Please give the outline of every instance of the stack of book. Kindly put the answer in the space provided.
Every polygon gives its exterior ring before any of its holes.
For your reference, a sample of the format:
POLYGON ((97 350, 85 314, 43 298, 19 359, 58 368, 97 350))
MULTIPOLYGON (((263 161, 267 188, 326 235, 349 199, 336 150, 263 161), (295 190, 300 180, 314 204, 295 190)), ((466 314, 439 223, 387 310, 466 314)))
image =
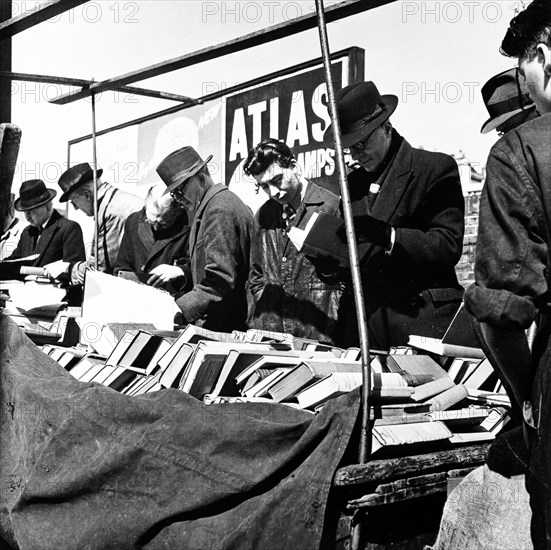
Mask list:
POLYGON ((129 395, 137 395, 165 388, 177 388, 199 399, 213 399, 219 396, 240 396, 239 386, 236 377, 253 364, 261 360, 268 366, 275 363, 287 366, 298 366, 302 360, 329 357, 336 360, 341 356, 356 360, 360 352, 356 347, 348 350, 323 345, 311 340, 297 339, 289 335, 256 331, 230 334, 214 332, 190 325, 179 331, 161 331, 140 324, 130 327, 129 323, 119 326, 114 324, 104 327, 101 337, 94 345, 95 350, 104 352, 85 355, 78 363, 70 365, 69 372, 81 381, 98 382, 129 395), (123 333, 121 327, 127 328, 123 333))
MULTIPOLYGON (((362 371, 359 348, 342 349, 283 334, 258 331, 219 333, 189 325, 180 331, 159 331, 146 326, 135 326, 123 332, 110 329, 117 337, 106 338, 108 355, 88 354, 79 358, 61 358, 71 351, 61 351, 50 345, 45 351, 65 366, 80 381, 101 383, 123 393, 134 396, 163 389, 179 389, 208 404, 234 402, 271 402, 300 408, 316 414, 328 400, 362 386, 362 371)), ((411 452, 419 445, 446 444, 459 445, 492 439, 509 419, 510 402, 490 363, 477 348, 466 346, 426 349, 428 339, 422 339, 421 345, 397 348, 388 353, 377 352, 372 354, 371 411, 373 426, 372 453, 411 452)))

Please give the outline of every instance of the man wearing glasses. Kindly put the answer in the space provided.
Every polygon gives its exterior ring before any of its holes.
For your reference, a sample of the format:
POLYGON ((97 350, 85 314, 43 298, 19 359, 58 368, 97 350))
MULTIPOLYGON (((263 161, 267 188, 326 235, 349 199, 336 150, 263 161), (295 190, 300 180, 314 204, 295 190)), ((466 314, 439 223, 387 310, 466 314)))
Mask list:
MULTIPOLYGON (((413 148, 393 127, 389 118, 397 107, 398 97, 391 95, 380 95, 374 82, 361 82, 344 87, 336 95, 343 145, 360 166, 349 174, 348 178, 357 238, 371 346, 383 349, 407 344, 409 333, 439 338, 443 335, 461 302, 463 291, 457 280, 454 268, 461 256, 464 227, 464 204, 457 164, 450 156, 413 148)), ((357 343, 356 317, 350 296, 347 334, 351 337, 350 346, 357 343)))
POLYGON ((115 264, 114 274, 125 278, 134 279, 152 286, 162 288, 176 297, 191 289, 189 269, 189 253, 188 249, 190 229, 186 212, 182 205, 176 201, 168 194, 163 194, 166 188, 162 183, 151 188, 146 196, 144 209, 130 215, 126 220, 123 236, 115 264))
POLYGON ((167 192, 186 209, 191 225, 189 248, 191 264, 192 289, 176 300, 184 321, 215 331, 227 332, 246 329, 248 313, 247 283, 250 269, 250 253, 253 230, 253 218, 250 209, 232 192, 223 184, 214 184, 206 164, 213 158, 210 156, 204 161, 192 147, 186 146, 168 155, 157 167, 157 172, 167 187, 167 192))

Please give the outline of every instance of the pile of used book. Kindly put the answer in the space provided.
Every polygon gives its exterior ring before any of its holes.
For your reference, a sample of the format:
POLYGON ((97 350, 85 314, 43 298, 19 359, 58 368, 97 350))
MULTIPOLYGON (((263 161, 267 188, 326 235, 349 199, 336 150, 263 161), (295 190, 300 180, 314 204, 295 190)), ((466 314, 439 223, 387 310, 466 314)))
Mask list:
MULTIPOLYGON (((275 402, 316 413, 329 399, 359 387, 362 382, 360 350, 356 348, 342 349, 285 334, 253 330, 229 334, 212 332, 190 325, 179 331, 157 331, 151 324, 106 324, 92 348, 65 348, 45 344, 42 349, 80 381, 100 383, 122 393, 134 396, 167 388, 177 388, 208 404, 235 402, 275 402)), ((412 454, 418 446, 425 450, 432 445, 459 445, 491 440, 509 419, 510 402, 490 363, 477 348, 447 345, 441 341, 412 337, 408 347, 390 349, 389 353, 373 352, 371 357, 372 377, 371 411, 373 423, 372 453, 412 454)))

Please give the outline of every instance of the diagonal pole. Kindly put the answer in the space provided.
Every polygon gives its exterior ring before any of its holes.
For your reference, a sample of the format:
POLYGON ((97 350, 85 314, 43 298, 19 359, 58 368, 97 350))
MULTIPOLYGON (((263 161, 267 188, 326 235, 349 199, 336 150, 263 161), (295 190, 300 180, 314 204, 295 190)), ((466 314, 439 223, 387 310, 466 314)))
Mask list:
MULTIPOLYGON (((367 462, 371 451, 370 400, 371 388, 370 356, 367 326, 356 239, 350 198, 346 174, 339 122, 335 98, 330 60, 330 54, 324 10, 323 0, 315 0, 318 26, 328 97, 328 102, 336 150, 336 159, 349 254, 360 341, 362 357, 362 390, 361 425, 359 459, 360 464, 367 462)), ((361 525, 356 515, 353 525, 351 546, 353 550, 358 550, 360 542, 361 525)))
POLYGON ((96 108, 95 95, 94 92, 91 96, 92 116, 92 156, 93 184, 94 196, 93 200, 94 220, 94 269, 98 270, 98 261, 99 245, 98 241, 99 235, 98 204, 97 166, 96 135, 96 108))

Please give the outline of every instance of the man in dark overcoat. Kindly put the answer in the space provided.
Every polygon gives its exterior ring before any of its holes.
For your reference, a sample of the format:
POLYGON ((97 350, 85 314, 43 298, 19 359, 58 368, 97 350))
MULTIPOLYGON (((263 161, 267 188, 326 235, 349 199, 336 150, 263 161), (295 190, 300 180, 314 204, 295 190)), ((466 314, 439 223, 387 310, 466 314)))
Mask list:
MULTIPOLYGON (((343 143, 359 166, 348 175, 353 214, 359 243, 360 265, 371 346, 383 349, 407 343, 409 333, 438 338, 443 335, 461 302, 463 290, 458 283, 454 268, 461 256, 464 227, 464 203, 457 164, 451 156, 413 148, 392 126, 389 118, 397 106, 398 98, 392 95, 380 95, 374 82, 360 82, 337 91, 336 97, 343 143)), ((356 316, 353 301, 350 295, 348 335, 352 337, 350 344, 357 344, 356 316)))
POLYGON ((166 187, 161 184, 151 188, 145 200, 145 205, 143 209, 130 215, 126 221, 123 236, 115 264, 114 274, 117 275, 121 272, 132 273, 139 281, 155 287, 160 287, 177 297, 191 288, 191 275, 189 271, 189 228, 187 214, 184 208, 168 194, 162 195, 166 187))
POLYGON ((24 212, 29 225, 22 232, 18 245, 11 255, 4 260, 11 260, 0 264, 0 278, 8 278, 19 277, 18 272, 21 265, 37 267, 43 267, 47 270, 49 265, 58 261, 62 261, 70 263, 80 261, 85 258, 85 251, 82 232, 79 224, 63 217, 53 207, 53 199, 56 195, 56 191, 48 188, 42 180, 29 180, 22 183, 19 196, 14 205, 16 210, 24 212), (20 258, 22 262, 10 262, 20 258))
POLYGON ((186 146, 168 155, 157 167, 157 172, 166 185, 171 196, 185 207, 191 224, 189 248, 190 252, 193 288, 177 300, 184 322, 198 325, 211 330, 226 332, 234 330, 243 330, 247 327, 248 309, 248 280, 250 268, 251 241, 253 234, 253 219, 251 210, 232 192, 223 184, 215 184, 210 175, 207 165, 212 155, 204 161, 192 147, 186 146))

